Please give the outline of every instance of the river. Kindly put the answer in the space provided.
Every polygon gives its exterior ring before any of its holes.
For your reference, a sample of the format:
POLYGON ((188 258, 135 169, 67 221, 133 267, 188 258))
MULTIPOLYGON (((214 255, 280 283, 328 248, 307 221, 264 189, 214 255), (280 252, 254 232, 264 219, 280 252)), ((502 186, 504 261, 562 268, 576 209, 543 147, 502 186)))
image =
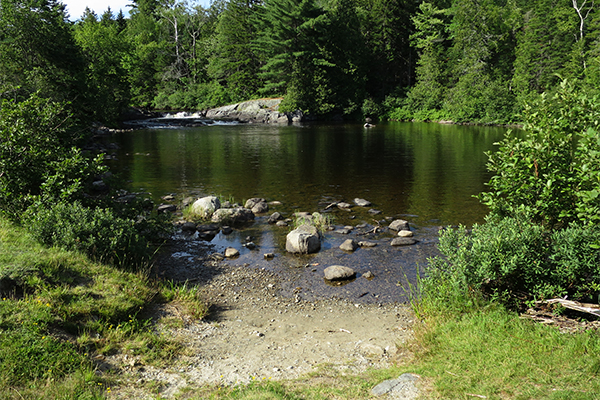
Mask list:
POLYGON ((131 182, 131 191, 147 192, 159 203, 164 195, 173 195, 178 199, 214 195, 242 203, 255 196, 282 203, 271 209, 290 217, 296 211, 320 212, 336 200, 351 203, 357 197, 373 202, 370 208, 353 207, 351 212, 329 208, 335 227, 367 225, 362 232, 395 218, 408 220, 418 242, 415 246, 397 248, 389 245, 390 234, 360 236, 357 228, 349 235, 326 233, 321 252, 310 256, 292 256, 285 253, 285 236, 290 229, 269 226, 262 215, 252 224, 227 236, 220 234, 211 242, 216 252, 233 245, 243 253, 235 262, 280 273, 288 284, 283 288, 290 296, 302 288, 302 298, 329 297, 348 297, 360 302, 391 302, 406 298, 407 282, 414 283, 417 272, 436 251, 437 231, 440 226, 464 224, 468 226, 483 221, 487 211, 474 196, 485 189, 490 176, 486 169, 487 151, 492 151, 506 132, 505 128, 417 123, 397 123, 389 122, 367 129, 358 124, 311 124, 284 126, 233 124, 214 124, 207 126, 188 127, 160 125, 117 135, 114 139, 119 147, 112 166, 131 182), (334 263, 350 266, 358 272, 358 279, 341 287, 326 285, 321 270, 334 263), (350 254, 337 248, 348 237, 373 240, 379 245, 372 249, 362 248, 350 254), (241 246, 249 235, 258 249, 249 250, 241 246), (273 261, 266 261, 262 255, 269 252, 277 254, 273 261), (360 276, 368 270, 376 277, 370 281, 360 276), (382 212, 375 215, 371 209, 382 212))

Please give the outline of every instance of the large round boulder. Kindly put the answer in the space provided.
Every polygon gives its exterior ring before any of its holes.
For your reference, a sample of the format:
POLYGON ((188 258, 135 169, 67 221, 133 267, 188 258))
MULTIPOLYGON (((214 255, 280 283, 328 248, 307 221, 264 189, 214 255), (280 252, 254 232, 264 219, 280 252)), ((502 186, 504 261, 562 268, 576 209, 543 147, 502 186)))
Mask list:
POLYGON ((304 254, 315 253, 319 251, 321 247, 320 239, 320 235, 316 227, 308 224, 303 224, 289 233, 286 238, 286 250, 291 253, 300 254, 304 254))
POLYGON ((198 216, 202 218, 211 218, 214 212, 221 207, 220 200, 215 196, 208 196, 199 199, 194 202, 191 207, 191 213, 198 216))

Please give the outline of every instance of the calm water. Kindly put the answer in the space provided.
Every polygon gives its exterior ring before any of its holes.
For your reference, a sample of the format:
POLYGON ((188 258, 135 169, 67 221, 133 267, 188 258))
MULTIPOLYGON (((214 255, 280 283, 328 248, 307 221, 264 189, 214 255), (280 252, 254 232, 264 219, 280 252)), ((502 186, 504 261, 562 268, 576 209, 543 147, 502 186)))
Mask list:
POLYGON ((117 138, 120 148, 118 166, 132 182, 132 189, 150 192, 156 200, 167 194, 218 195, 241 202, 253 196, 282 201, 284 210, 317 211, 321 202, 331 199, 351 202, 356 197, 365 198, 386 215, 408 214, 420 225, 471 224, 482 220, 487 210, 472 196, 485 189, 484 183, 489 180, 484 152, 494 149, 493 143, 501 139, 506 129, 495 127, 479 127, 416 123, 388 123, 368 130, 359 125, 312 125, 308 126, 222 125, 191 128, 142 130, 124 134, 117 138))
MULTIPOLYGON (((220 235, 212 242, 217 246, 235 246, 242 250, 241 262, 285 271, 292 276, 290 285, 323 286, 321 269, 335 261, 344 262, 358 269, 369 269, 384 279, 369 281, 360 278, 343 288, 351 296, 361 296, 361 301, 370 298, 363 293, 379 293, 377 300, 397 298, 397 281, 414 276, 417 267, 431 254, 437 226, 480 223, 488 210, 472 197, 484 189, 489 177, 485 167, 487 160, 484 152, 494 149, 493 143, 502 139, 506 129, 495 127, 481 127, 415 123, 387 123, 367 130, 360 125, 337 124, 293 126, 244 125, 218 125, 189 128, 149 129, 122 134, 115 139, 120 147, 115 166, 131 180, 132 190, 149 192, 159 203, 161 195, 174 194, 179 198, 214 194, 243 203, 247 198, 258 197, 282 202, 276 210, 289 215, 296 211, 320 211, 333 201, 351 202, 356 197, 367 199, 382 213, 375 217, 356 206, 353 212, 333 211, 336 225, 374 224, 385 217, 401 217, 410 221, 420 245, 397 249, 385 244, 387 237, 374 237, 382 243, 373 250, 361 249, 350 255, 336 248, 347 237, 328 233, 319 256, 295 257, 284 254, 286 231, 278 231, 258 220, 253 226, 227 237, 220 235), (250 234, 260 250, 250 251, 240 247, 242 239, 250 234), (262 260, 262 253, 272 251, 278 255, 274 264, 262 260), (317 271, 299 269, 308 262, 319 265, 317 271)), ((331 295, 341 289, 324 287, 314 291, 314 296, 331 295)))

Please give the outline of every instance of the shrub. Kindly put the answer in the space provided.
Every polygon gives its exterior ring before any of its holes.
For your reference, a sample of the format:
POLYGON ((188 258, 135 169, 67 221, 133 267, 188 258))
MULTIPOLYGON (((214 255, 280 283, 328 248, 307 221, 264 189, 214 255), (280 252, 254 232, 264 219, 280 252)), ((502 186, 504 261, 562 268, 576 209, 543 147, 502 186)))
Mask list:
POLYGON ((80 150, 73 146, 79 138, 74 127, 72 116, 65 111, 65 105, 41 98, 35 94, 25 101, 19 102, 3 100, 0 106, 0 172, 0 209, 15 219, 37 197, 67 200, 81 198, 91 175, 101 171, 100 158, 90 159, 83 156, 80 150))
POLYGON ((600 240, 600 227, 575 225, 549 234, 541 225, 531 222, 528 215, 520 214, 515 217, 502 218, 488 217, 485 224, 475 225, 470 232, 463 228, 446 230, 441 234, 439 249, 446 257, 431 260, 425 287, 431 291, 438 287, 451 287, 447 294, 459 298, 467 298, 470 292, 479 292, 490 298, 497 299, 511 306, 518 306, 526 300, 568 296, 576 298, 594 297, 600 286, 600 253, 594 244, 600 240))
POLYGON ((46 245, 62 247, 68 250, 76 250, 84 252, 94 259, 119 265, 127 263, 139 263, 149 258, 150 250, 147 241, 141 234, 133 219, 126 219, 115 216, 113 210, 101 208, 88 208, 83 206, 78 202, 70 203, 60 202, 50 206, 46 206, 39 204, 30 207, 23 217, 24 223, 35 238, 46 245))

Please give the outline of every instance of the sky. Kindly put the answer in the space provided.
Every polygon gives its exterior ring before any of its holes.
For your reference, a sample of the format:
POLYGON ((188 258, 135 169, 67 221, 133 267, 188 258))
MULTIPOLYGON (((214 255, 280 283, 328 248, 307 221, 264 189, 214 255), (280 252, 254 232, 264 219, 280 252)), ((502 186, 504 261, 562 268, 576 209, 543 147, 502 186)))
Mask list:
MULTIPOLYGON (((67 11, 70 16, 70 20, 74 21, 80 18, 85 10, 86 6, 92 10, 99 16, 110 6, 111 9, 116 16, 121 8, 125 16, 127 17, 130 7, 126 6, 132 4, 132 0, 61 0, 61 2, 67 6, 67 11)), ((205 7, 209 6, 211 0, 193 0, 189 3, 197 3, 205 7)))

